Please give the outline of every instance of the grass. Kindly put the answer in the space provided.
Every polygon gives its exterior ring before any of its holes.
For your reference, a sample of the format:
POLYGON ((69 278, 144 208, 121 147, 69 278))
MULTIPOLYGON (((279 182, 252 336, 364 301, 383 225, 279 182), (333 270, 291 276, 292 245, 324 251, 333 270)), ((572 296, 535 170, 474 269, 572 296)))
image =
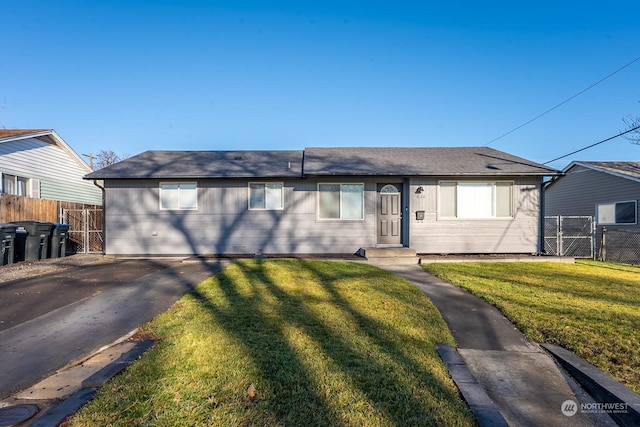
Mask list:
POLYGON ((609 374, 636 392, 640 392, 640 299, 640 269, 636 267, 590 261, 579 261, 575 264, 545 263, 482 263, 426 264, 425 269, 452 283, 467 289, 497 307, 532 341, 557 344, 573 352, 609 374))
POLYGON ((473 417, 459 395, 435 349, 437 342, 454 342, 440 315, 425 295, 408 282, 375 267, 355 263, 288 260, 250 260, 236 262, 183 298, 169 310, 147 325, 144 332, 154 337, 158 343, 138 361, 103 387, 94 399, 69 422, 73 426, 118 425, 157 426, 207 425, 254 426, 321 426, 474 425, 473 417))

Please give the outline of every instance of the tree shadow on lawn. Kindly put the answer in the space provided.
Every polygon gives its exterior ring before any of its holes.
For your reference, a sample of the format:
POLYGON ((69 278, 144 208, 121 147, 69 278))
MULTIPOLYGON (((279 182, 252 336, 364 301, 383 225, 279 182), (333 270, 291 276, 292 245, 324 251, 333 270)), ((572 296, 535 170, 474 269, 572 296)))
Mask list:
POLYGON ((369 348, 351 340, 326 323, 308 303, 314 300, 303 292, 299 294, 285 291, 271 278, 264 262, 252 263, 236 263, 247 279, 252 280, 250 292, 240 291, 237 283, 223 272, 218 276, 220 289, 225 299, 224 306, 218 305, 197 289, 192 293, 198 302, 212 314, 221 327, 244 346, 266 384, 257 385, 259 389, 268 390, 271 397, 260 402, 283 425, 328 425, 335 426, 349 424, 336 407, 336 397, 330 395, 341 391, 323 389, 323 385, 318 383, 317 372, 312 372, 300 349, 296 349, 287 336, 292 328, 309 337, 328 365, 334 366, 363 402, 355 403, 353 410, 366 411, 381 414, 391 425, 435 425, 459 416, 461 424, 472 424, 470 413, 460 400, 454 387, 443 385, 439 377, 407 354, 409 350, 398 345, 403 340, 413 340, 413 345, 435 345, 431 342, 405 336, 401 337, 402 332, 358 310, 339 293, 336 283, 350 277, 362 279, 363 274, 381 274, 374 270, 363 271, 355 267, 347 274, 344 269, 335 270, 335 275, 319 268, 314 263, 297 261, 298 265, 319 280, 322 289, 327 295, 314 301, 323 305, 322 299, 328 300, 328 310, 339 310, 341 316, 349 321, 350 329, 371 344, 369 348), (277 307, 275 312, 265 312, 265 304, 277 307), (457 408, 450 402, 461 402, 457 408))

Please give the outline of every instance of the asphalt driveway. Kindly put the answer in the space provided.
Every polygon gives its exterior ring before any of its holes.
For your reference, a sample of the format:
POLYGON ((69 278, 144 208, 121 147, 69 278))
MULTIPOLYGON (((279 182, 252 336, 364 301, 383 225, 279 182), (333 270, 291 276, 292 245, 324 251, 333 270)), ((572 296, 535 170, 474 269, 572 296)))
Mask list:
POLYGON ((0 283, 0 400, 35 383, 72 362, 81 360, 100 348, 113 342, 155 317, 203 280, 219 271, 225 263, 183 263, 179 261, 157 260, 113 260, 109 262, 92 265, 70 267, 61 272, 0 283))

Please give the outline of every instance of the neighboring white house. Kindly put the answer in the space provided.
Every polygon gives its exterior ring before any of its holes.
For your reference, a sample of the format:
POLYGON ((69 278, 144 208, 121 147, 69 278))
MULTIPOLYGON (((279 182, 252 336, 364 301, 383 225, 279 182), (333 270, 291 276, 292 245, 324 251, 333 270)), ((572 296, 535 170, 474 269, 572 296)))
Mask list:
POLYGON ((294 151, 148 151, 87 175, 88 180, 103 180, 105 189, 105 253, 109 255, 158 255, 354 253, 361 247, 408 247, 420 254, 473 253, 541 253, 543 241, 543 178, 560 174, 557 170, 488 147, 440 148, 310 148, 294 151))
POLYGON ((91 182, 83 180, 83 176, 93 171, 72 148, 53 130, 42 129, 38 130, 10 129, 0 129, 0 193, 22 196, 96 205, 102 205, 102 191, 91 182))

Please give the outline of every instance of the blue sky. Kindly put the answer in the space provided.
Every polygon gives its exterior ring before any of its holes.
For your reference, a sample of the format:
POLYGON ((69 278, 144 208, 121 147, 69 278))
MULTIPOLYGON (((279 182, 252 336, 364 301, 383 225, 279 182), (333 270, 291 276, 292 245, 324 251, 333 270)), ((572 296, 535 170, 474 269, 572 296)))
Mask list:
MULTIPOLYGON (((497 2, 365 1, 278 1, 57 1, 1 0, 2 31, 0 63, 0 128, 54 128, 79 154, 108 149, 131 155, 150 149, 226 150, 231 149, 300 149, 313 146, 482 146, 574 95, 640 56, 640 1, 585 2, 581 1, 497 2)), ((488 146, 543 163, 619 133, 626 128, 622 118, 628 115, 640 116, 640 60, 549 113, 488 146)), ((640 160, 640 146, 619 138, 551 164, 560 169, 573 160, 640 160)))

